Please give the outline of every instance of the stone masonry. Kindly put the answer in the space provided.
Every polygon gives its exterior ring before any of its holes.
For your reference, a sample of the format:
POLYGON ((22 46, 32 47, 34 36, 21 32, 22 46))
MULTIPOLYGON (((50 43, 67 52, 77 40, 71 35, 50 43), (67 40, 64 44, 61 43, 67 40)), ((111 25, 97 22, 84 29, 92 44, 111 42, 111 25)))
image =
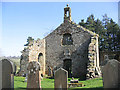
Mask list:
POLYGON ((41 67, 41 72, 44 76, 45 74, 45 41, 43 38, 42 40, 38 39, 39 40, 34 40, 34 42, 30 45, 24 48, 24 50, 22 52, 20 64, 21 64, 20 67, 21 71, 20 69, 21 74, 23 71, 24 75, 26 73, 28 73, 27 68, 29 62, 32 61, 36 61, 40 62, 41 66, 40 69, 41 67))
MULTIPOLYGON (((43 69, 42 70, 43 75, 46 73, 44 72, 48 70, 48 67, 51 67, 53 71, 54 70, 61 67, 68 71, 68 75, 69 77, 73 76, 74 77, 79 77, 80 79, 93 78, 97 75, 100 76, 101 72, 100 73, 99 60, 99 54, 98 43, 98 39, 99 35, 96 34, 73 22, 71 18, 71 8, 67 5, 68 6, 64 8, 64 22, 59 26, 52 32, 43 39, 39 40, 34 40, 33 44, 27 47, 26 51, 23 50, 22 56, 25 57, 20 61, 31 61, 36 60, 34 61, 39 61, 43 69), (27 52, 27 54, 23 54, 26 52, 27 52)), ((21 69, 24 65, 22 66, 23 63, 21 63, 21 69)))

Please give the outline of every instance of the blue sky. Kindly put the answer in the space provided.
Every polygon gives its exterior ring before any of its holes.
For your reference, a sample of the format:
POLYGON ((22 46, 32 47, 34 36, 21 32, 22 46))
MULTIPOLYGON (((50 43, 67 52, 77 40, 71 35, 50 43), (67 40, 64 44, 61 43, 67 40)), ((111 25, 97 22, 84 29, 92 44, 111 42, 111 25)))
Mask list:
POLYGON ((94 14, 95 18, 97 18, 102 19, 102 15, 106 14, 105 13, 110 17, 117 23, 118 21, 118 3, 116 2, 15 2, 3 2, 2 5, 2 46, 1 44, 2 51, 2 55, 9 56, 16 56, 21 55, 20 51, 22 51, 26 42, 28 36, 32 36, 34 39, 41 38, 41 39, 46 35, 56 28, 63 22, 64 12, 64 7, 66 7, 66 4, 70 4, 68 5, 70 6, 72 11, 71 16, 72 14, 72 20, 77 23, 82 19, 85 19, 85 21, 90 14, 94 14))

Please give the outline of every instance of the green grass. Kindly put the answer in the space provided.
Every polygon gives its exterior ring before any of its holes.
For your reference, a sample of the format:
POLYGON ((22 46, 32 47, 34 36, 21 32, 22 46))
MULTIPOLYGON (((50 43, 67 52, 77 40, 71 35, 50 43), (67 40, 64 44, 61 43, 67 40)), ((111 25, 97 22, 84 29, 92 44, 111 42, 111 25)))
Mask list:
POLYGON ((26 77, 22 77, 14 76, 14 88, 20 88, 18 89, 22 88, 20 89, 25 88, 26 88, 27 84, 27 82, 24 82, 25 78, 26 77))
MULTIPOLYGON (((75 89, 80 88, 78 89, 82 88, 80 89, 87 88, 91 88, 90 90, 92 90, 92 88, 98 88, 103 88, 102 78, 96 78, 94 79, 82 81, 79 81, 79 83, 83 83, 85 86, 84 87, 80 87, 72 88, 70 89, 75 89)), ((17 88, 22 89, 27 87, 27 82, 24 82, 25 77, 24 79, 24 77, 19 77, 15 76, 14 79, 14 88, 17 88)), ((52 79, 44 78, 41 82, 41 87, 44 88, 54 88, 54 79, 52 79)), ((68 81, 69 83, 70 79, 69 77, 68 81)))
POLYGON ((90 88, 90 90, 93 90, 91 89, 95 90, 95 88, 99 88, 101 90, 103 87, 103 83, 102 78, 96 78, 94 79, 82 81, 79 81, 79 82, 84 84, 86 86, 82 87, 76 87, 75 89, 79 88, 80 89, 90 88))

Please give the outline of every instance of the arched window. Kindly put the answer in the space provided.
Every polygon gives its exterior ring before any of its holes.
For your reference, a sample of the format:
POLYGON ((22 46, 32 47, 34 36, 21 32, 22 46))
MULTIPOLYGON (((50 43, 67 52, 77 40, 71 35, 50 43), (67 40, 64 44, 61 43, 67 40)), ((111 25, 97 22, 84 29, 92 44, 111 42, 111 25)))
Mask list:
POLYGON ((67 17, 69 17, 69 11, 67 11, 66 14, 67 17))
POLYGON ((67 33, 63 35, 62 45, 73 45, 73 42, 72 35, 68 33, 67 33))
POLYGON ((41 67, 41 71, 43 71, 44 64, 43 55, 42 53, 39 53, 38 58, 38 62, 40 63, 41 67))
POLYGON ((41 53, 39 53, 38 58, 38 62, 44 61, 43 60, 43 54, 41 53))

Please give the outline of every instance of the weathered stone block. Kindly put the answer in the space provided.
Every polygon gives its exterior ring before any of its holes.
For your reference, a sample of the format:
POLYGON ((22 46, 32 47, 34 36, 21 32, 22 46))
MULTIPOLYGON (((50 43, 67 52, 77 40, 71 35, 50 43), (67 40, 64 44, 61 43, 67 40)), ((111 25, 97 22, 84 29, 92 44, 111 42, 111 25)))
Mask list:
POLYGON ((120 62, 116 61, 118 60, 112 59, 114 60, 110 60, 105 64, 107 65, 103 66, 102 70, 103 76, 103 84, 104 88, 120 88, 120 62))
POLYGON ((29 73, 28 74, 27 87, 28 88, 35 88, 40 89, 41 87, 41 78, 40 67, 40 63, 36 61, 31 61, 28 65, 27 70, 28 68, 29 73))
POLYGON ((55 79, 54 83, 55 87, 54 85, 55 89, 55 90, 62 89, 67 90, 67 83, 68 79, 67 81, 68 76, 68 72, 62 68, 61 68, 55 71, 55 79))
POLYGON ((14 81, 13 68, 13 64, 10 60, 4 59, 0 61, 0 67, 2 67, 0 70, 0 73, 3 73, 1 74, 2 76, 3 77, 0 76, 1 77, 0 82, 1 85, 2 83, 2 88, 14 88, 14 81), (1 66, 1 65, 2 65, 3 66, 1 66), (1 70, 2 70, 2 71, 1 72, 1 70))

